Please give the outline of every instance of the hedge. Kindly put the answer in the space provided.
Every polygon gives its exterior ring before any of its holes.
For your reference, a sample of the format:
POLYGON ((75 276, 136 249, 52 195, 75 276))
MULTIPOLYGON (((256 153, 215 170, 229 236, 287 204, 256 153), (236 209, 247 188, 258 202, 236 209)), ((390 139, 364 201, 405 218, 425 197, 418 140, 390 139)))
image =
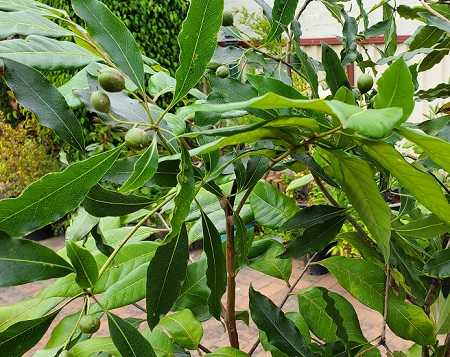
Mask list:
MULTIPOLYGON (((178 64, 178 57, 179 53, 177 37, 181 29, 182 22, 186 15, 189 4, 189 0, 130 0, 126 1, 114 0, 104 0, 103 2, 123 21, 135 37, 139 45, 147 56, 152 58, 171 71, 174 72, 178 64)), ((45 3, 53 7, 66 10, 71 16, 75 14, 71 8, 69 0, 41 0, 45 3)))

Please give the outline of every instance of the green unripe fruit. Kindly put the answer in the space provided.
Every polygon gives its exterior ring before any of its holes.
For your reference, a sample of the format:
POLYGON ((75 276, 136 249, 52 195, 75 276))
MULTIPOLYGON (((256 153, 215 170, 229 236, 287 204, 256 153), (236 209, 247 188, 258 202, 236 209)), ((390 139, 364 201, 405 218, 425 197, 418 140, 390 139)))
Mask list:
POLYGON ((233 26, 234 22, 233 14, 231 12, 227 11, 223 12, 222 26, 233 26))
POLYGON ((99 91, 96 91, 91 94, 90 101, 93 108, 97 111, 105 113, 109 112, 111 107, 110 99, 109 99, 108 95, 103 92, 99 91))
POLYGON ((121 73, 116 70, 112 69, 107 69, 102 71, 98 77, 99 83, 103 89, 109 92, 118 92, 122 91, 125 87, 125 80, 121 73))
POLYGON ((216 70, 216 75, 221 78, 225 78, 229 76, 230 72, 228 66, 224 65, 220 65, 216 70))
POLYGON ((88 334, 92 334, 98 331, 100 327, 100 319, 94 316, 90 315, 84 315, 80 320, 79 325, 80 331, 83 333, 88 334))
POLYGON ((359 90, 362 94, 367 93, 373 86, 373 78, 368 74, 363 74, 358 78, 357 82, 357 86, 359 90))
POLYGON ((125 136, 125 141, 127 145, 128 146, 132 148, 139 148, 143 147, 148 146, 151 140, 150 136, 147 132, 142 129, 138 128, 133 128, 129 130, 128 131, 125 136))
POLYGON ((69 351, 66 350, 62 351, 59 355, 59 357, 73 357, 73 354, 69 351))

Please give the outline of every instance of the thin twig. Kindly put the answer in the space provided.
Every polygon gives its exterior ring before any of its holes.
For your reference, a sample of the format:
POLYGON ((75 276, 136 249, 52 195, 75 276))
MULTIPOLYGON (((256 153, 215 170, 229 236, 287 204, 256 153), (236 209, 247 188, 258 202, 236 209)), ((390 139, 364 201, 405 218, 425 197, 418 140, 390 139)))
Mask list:
POLYGON ((131 304, 141 311, 145 313, 148 311, 143 307, 136 303, 131 304))
POLYGON ((384 347, 386 344, 386 327, 387 323, 388 305, 389 294, 390 278, 390 268, 389 264, 386 264, 386 276, 385 285, 384 300, 383 321, 381 335, 380 342, 384 347))
POLYGON ((211 353, 211 350, 210 350, 206 347, 201 344, 199 344, 198 347, 200 350, 206 353, 211 353))

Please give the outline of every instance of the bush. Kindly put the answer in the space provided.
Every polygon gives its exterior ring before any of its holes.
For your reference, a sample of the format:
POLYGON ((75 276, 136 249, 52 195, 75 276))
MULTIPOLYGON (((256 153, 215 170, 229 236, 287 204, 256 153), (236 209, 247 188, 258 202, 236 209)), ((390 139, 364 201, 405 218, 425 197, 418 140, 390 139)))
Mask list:
MULTIPOLYGON (((186 15, 189 2, 186 0, 132 0, 125 2, 114 0, 105 0, 104 2, 126 25, 133 34, 138 44, 147 56, 157 61, 162 65, 171 71, 174 72, 178 65, 179 48, 178 47, 177 36, 181 29, 182 22, 186 15)), ((44 0, 43 2, 51 6, 66 10, 74 19, 75 17, 69 1, 65 0, 44 0)))

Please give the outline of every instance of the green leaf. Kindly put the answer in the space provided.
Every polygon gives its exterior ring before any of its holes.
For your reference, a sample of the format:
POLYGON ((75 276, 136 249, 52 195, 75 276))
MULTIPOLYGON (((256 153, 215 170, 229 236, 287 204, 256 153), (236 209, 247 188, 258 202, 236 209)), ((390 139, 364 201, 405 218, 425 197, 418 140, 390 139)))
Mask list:
POLYGON ((36 114, 41 124, 52 129, 63 139, 79 150, 84 150, 84 139, 81 125, 66 103, 64 98, 52 84, 39 72, 21 63, 6 59, 2 59, 6 68, 5 73, 6 82, 13 91, 19 103, 36 114))
POLYGON ((423 269, 426 275, 441 279, 450 277, 450 248, 448 248, 435 253, 434 253, 430 259, 426 263, 423 269))
POLYGON ((197 349, 203 335, 203 329, 201 324, 195 317, 190 310, 185 309, 166 316, 161 319, 157 327, 163 329, 174 341, 174 342, 182 347, 192 350, 197 349))
POLYGON ((403 137, 416 144, 437 164, 441 166, 442 168, 448 172, 450 172, 450 158, 448 154, 450 151, 450 144, 446 141, 437 137, 432 136, 418 131, 403 127, 398 129, 399 132, 403 137))
POLYGON ((248 357, 248 354, 245 353, 239 350, 237 350, 231 347, 222 347, 210 353, 206 354, 206 356, 213 357, 248 357))
POLYGON ((93 288, 98 278, 98 269, 97 264, 94 258, 91 254, 88 249, 82 247, 72 241, 67 241, 66 244, 67 255, 72 263, 76 273, 76 281, 79 286, 83 288, 93 288))
POLYGON ((364 150, 382 166, 393 174, 405 189, 416 197, 419 202, 420 202, 443 221, 448 224, 450 223, 450 207, 439 185, 432 176, 425 173, 417 169, 404 160, 401 154, 394 149, 391 145, 380 142, 364 142, 364 150))
POLYGON ((322 44, 322 63, 326 73, 326 81, 330 89, 333 96, 341 86, 351 87, 348 81, 347 76, 339 58, 335 51, 329 46, 325 44, 322 44))
POLYGON ((72 215, 70 223, 66 230, 65 237, 68 240, 72 240, 76 241, 80 240, 86 236, 91 230, 93 228, 99 223, 99 218, 93 216, 86 212, 82 206, 76 212, 76 213, 72 215))
POLYGON ((282 230, 289 231, 296 230, 304 228, 306 229, 315 226, 319 224, 323 224, 328 221, 345 214, 345 210, 341 208, 336 207, 327 205, 314 205, 302 209, 299 211, 281 227, 282 230))
POLYGON ((108 325, 112 340, 115 345, 123 357, 137 357, 142 356, 157 357, 151 345, 148 340, 144 338, 141 333, 128 322, 122 319, 118 316, 108 312, 107 314, 108 318, 108 325))
POLYGON ((250 197, 250 202, 256 221, 261 225, 269 227, 276 228, 283 224, 293 216, 298 210, 297 206, 294 200, 285 195, 272 185, 266 182, 260 181, 256 185, 250 197))
POLYGON ((185 225, 183 223, 177 237, 175 237, 159 247, 149 265, 147 273, 147 292, 146 296, 147 318, 150 327, 154 327, 158 323, 161 314, 167 313, 171 308, 179 296, 182 284, 186 276, 186 272, 189 254, 188 247, 188 239, 185 225))
POLYGON ((286 317, 281 309, 276 306, 266 297, 250 287, 249 296, 249 302, 252 319, 260 330, 264 331, 267 335, 270 343, 290 356, 313 356, 313 354, 309 349, 305 342, 303 337, 293 322, 286 317))
POLYGON ((65 276, 73 271, 71 265, 57 254, 50 249, 44 246, 29 240, 6 238, 1 237, 0 240, 0 270, 2 273, 0 276, 0 287, 13 286, 35 281, 43 280, 65 276))
POLYGON ((393 228, 398 235, 414 238, 425 239, 429 240, 433 238, 438 237, 450 231, 450 227, 447 225, 434 215, 430 215, 428 216, 422 217, 409 223, 402 225, 395 225, 393 228))
POLYGON ((418 68, 418 72, 426 71, 430 69, 440 62, 446 57, 449 52, 448 48, 450 45, 450 37, 446 36, 436 44, 436 45, 432 47, 433 51, 426 55, 419 64, 418 68))
POLYGON ((90 214, 96 217, 121 216, 135 212, 148 206, 155 201, 145 197, 134 195, 124 195, 115 191, 103 188, 101 185, 96 185, 88 193, 82 204, 86 211, 90 214))
POLYGON ((0 355, 5 356, 18 357, 22 356, 30 349, 35 346, 44 335, 55 317, 58 314, 59 310, 48 315, 36 319, 23 321, 17 323, 0 333, 0 355))
POLYGON ((6 39, 9 37, 16 35, 24 36, 31 35, 38 35, 50 37, 60 37, 71 36, 72 32, 61 27, 53 22, 38 14, 28 11, 18 11, 16 12, 0 12, 0 39, 6 39))
POLYGON ((180 64, 175 74, 176 80, 176 87, 171 105, 172 107, 183 98, 198 82, 202 77, 206 68, 214 53, 217 43, 217 37, 222 21, 222 16, 224 0, 192 0, 189 9, 187 16, 183 23, 181 31, 178 37, 178 41, 180 46, 180 64))
MULTIPOLYGON (((382 314, 384 310, 384 294, 385 276, 383 267, 360 259, 355 259, 340 257, 333 257, 325 260, 321 261, 321 265, 325 266, 336 278, 342 287, 345 289, 363 304, 377 311, 382 314)), ((434 325, 421 308, 412 304, 405 302, 402 297, 396 295, 392 290, 389 294, 388 305, 387 324, 396 335, 405 339, 414 341, 419 344, 424 345, 434 343, 435 339, 434 325)))
POLYGON ((450 89, 448 84, 446 83, 440 83, 434 87, 426 90, 420 90, 416 92, 416 96, 421 99, 430 101, 438 98, 442 98, 444 99, 450 97, 450 89))
POLYGON ((303 79, 307 81, 310 87, 312 93, 312 97, 317 98, 319 97, 318 90, 318 78, 316 69, 311 58, 307 54, 307 53, 303 51, 297 42, 295 42, 294 45, 296 58, 299 62, 297 66, 295 62, 294 65, 298 71, 299 70, 301 75, 303 79))
POLYGON ((414 93, 414 86, 409 68, 401 56, 400 58, 390 65, 389 68, 385 70, 377 82, 377 90, 378 92, 374 99, 374 107, 379 108, 400 107, 403 111, 401 122, 407 121, 414 108, 414 101, 413 97, 414 93))
POLYGON ((236 180, 238 188, 238 191, 243 191, 248 189, 252 189, 265 174, 267 171, 271 162, 268 158, 261 156, 256 156, 249 159, 246 164, 242 171, 236 169, 237 164, 235 162, 235 168, 236 180))
POLYGON ((144 88, 144 67, 141 53, 131 33, 117 16, 112 13, 102 2, 95 0, 72 0, 72 5, 76 14, 86 22, 88 31, 92 37, 108 54, 112 60, 119 68, 126 75, 141 88, 144 88))
POLYGON ((306 99, 306 97, 299 92, 293 87, 288 85, 281 81, 277 79, 260 75, 248 74, 248 80, 251 85, 258 91, 258 95, 262 95, 271 92, 275 93, 282 96, 294 99, 306 99))
POLYGON ((12 236, 20 236, 45 226, 56 221, 78 206, 88 192, 103 176, 111 167, 119 155, 121 148, 119 147, 68 166, 63 172, 48 174, 28 187, 19 197, 0 201, 0 229, 8 233, 12 236))
POLYGON ((335 177, 342 187, 352 205, 357 211, 378 245, 387 263, 389 261, 390 251, 391 219, 391 212, 389 207, 380 194, 378 187, 373 178, 374 174, 368 163, 354 156, 347 155, 337 151, 331 152, 332 165, 335 177))
POLYGON ((306 229, 301 235, 296 235, 295 238, 289 241, 284 252, 281 257, 284 258, 293 257, 298 258, 302 257, 308 253, 315 253, 325 248, 336 236, 340 231, 345 220, 345 216, 339 216, 330 219, 320 224, 315 225, 306 229))
POLYGON ((272 41, 276 39, 280 39, 281 34, 288 28, 289 24, 293 21, 298 2, 298 0, 275 0, 272 11, 272 16, 271 27, 268 35, 267 36, 267 41, 272 41))
POLYGON ((273 239, 268 238, 255 241, 250 250, 249 255, 250 260, 249 263, 249 267, 265 274, 288 282, 292 271, 292 263, 290 259, 282 259, 279 257, 284 251, 283 244, 273 239))
POLYGON ((118 353, 116 348, 110 337, 95 337, 79 342, 69 350, 75 357, 91 357, 92 355, 96 355, 102 352, 109 353, 113 355, 118 353))
POLYGON ((221 238, 219 233, 214 225, 206 214, 202 210, 201 212, 203 233, 203 245, 207 258, 208 266, 206 274, 207 276, 207 284, 211 292, 208 301, 210 312, 218 321, 220 319, 222 309, 221 306, 221 299, 226 289, 226 266, 225 257, 222 248, 221 238))
POLYGON ((362 333, 356 312, 353 307, 345 298, 338 294, 319 287, 314 287, 303 291, 298 294, 298 298, 299 310, 314 334, 322 340, 326 342, 335 342, 339 341, 338 330, 339 326, 327 310, 327 306, 330 302, 323 296, 326 292, 330 300, 334 303, 334 307, 340 315, 342 319, 342 325, 349 341, 364 343, 368 342, 362 333))
MULTIPOLYGON (((94 55, 94 54, 72 42, 57 40, 35 35, 31 35, 24 39, 13 39, 0 42, 0 57, 9 59, 20 63, 24 66, 32 67, 41 70, 53 70, 79 68, 89 64, 100 59, 94 55)), ((30 84, 34 80, 29 80, 30 84)))
POLYGON ((124 184, 120 187, 119 192, 126 193, 135 190, 141 187, 149 180, 153 177, 156 172, 158 165, 159 157, 157 143, 157 136, 155 135, 152 143, 143 153, 136 162, 134 166, 133 172, 124 184))
POLYGON ((436 300, 431 307, 431 315, 433 319, 436 323, 436 329, 438 334, 444 334, 450 332, 450 295, 445 298, 441 292, 436 300))
POLYGON ((408 40, 409 50, 413 50, 421 48, 430 48, 435 45, 437 41, 441 38, 444 32, 440 29, 433 26, 420 26, 415 32, 408 40))

